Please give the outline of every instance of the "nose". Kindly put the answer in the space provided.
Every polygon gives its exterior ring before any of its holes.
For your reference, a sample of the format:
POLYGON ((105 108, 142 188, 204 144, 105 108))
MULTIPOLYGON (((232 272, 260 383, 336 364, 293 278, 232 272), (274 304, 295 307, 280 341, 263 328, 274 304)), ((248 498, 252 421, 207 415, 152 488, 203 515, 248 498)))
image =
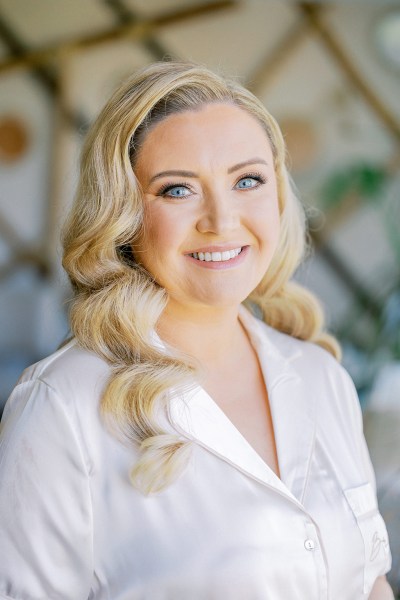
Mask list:
POLYGON ((235 230, 238 226, 240 218, 234 200, 226 193, 209 192, 204 198, 202 203, 201 212, 198 218, 196 229, 201 233, 212 233, 219 235, 235 230))

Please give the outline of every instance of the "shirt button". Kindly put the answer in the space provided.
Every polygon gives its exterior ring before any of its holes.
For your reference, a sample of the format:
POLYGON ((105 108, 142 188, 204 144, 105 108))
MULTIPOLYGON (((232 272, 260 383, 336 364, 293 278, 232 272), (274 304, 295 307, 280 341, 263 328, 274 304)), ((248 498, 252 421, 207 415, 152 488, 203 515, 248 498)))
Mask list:
POLYGON ((309 550, 314 550, 315 546, 315 542, 311 539, 307 539, 306 541, 305 539, 304 545, 305 549, 311 551, 309 550))

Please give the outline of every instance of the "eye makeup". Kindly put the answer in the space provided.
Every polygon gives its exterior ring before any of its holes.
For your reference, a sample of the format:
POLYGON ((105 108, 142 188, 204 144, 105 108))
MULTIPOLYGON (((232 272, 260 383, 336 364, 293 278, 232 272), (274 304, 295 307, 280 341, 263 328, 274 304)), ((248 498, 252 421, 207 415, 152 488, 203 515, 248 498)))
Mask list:
POLYGON ((241 176, 237 181, 235 185, 236 187, 240 181, 247 179, 253 179, 257 181, 258 183, 259 184, 249 188, 240 188, 243 189, 255 189, 261 185, 267 183, 267 180, 265 176, 260 173, 256 172, 252 172, 254 173, 248 173, 241 176))
MULTIPOLYGON (((190 186, 191 185, 186 182, 178 182, 171 184, 172 183, 167 183, 163 185, 157 193, 156 195, 159 196, 167 196, 169 191, 175 188, 186 188, 192 192, 192 190, 190 186)), ((169 196, 170 197, 178 198, 180 197, 182 198, 187 196, 183 195, 181 196, 169 196)))
MULTIPOLYGON (((168 182, 161 187, 156 194, 156 196, 160 196, 178 198, 183 198, 188 196, 189 194, 179 196, 168 196, 168 192, 175 188, 185 188, 193 193, 193 190, 188 182, 181 181, 183 182, 176 182, 172 183, 168 182)), ((256 185, 249 187, 240 189, 247 191, 252 190, 257 188, 261 185, 267 183, 266 177, 260 173, 256 172, 248 173, 241 176, 236 182, 234 188, 237 186, 240 181, 247 179, 254 179, 257 183, 256 185)))

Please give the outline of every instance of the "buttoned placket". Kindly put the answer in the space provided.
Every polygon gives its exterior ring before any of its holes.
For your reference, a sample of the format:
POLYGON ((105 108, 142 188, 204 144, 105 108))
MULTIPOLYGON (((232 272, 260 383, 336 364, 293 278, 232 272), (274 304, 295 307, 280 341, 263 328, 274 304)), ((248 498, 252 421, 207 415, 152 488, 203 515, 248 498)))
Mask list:
POLYGON ((303 381, 291 366, 291 362, 297 356, 285 357, 255 329, 253 318, 243 307, 240 312, 240 318, 257 353, 267 387, 276 442, 281 479, 276 475, 233 424, 217 404, 201 386, 197 386, 190 392, 186 392, 183 396, 175 390, 171 390, 167 408, 169 421, 182 436, 196 443, 269 489, 297 507, 304 521, 304 537, 299 542, 303 548, 305 561, 312 560, 315 566, 319 590, 318 600, 328 600, 328 565, 321 535, 317 524, 306 510, 301 501, 305 493, 310 462, 313 450, 315 433, 315 401, 302 389, 303 381))
POLYGON ((318 526, 301 502, 294 495, 283 482, 262 459, 203 388, 199 387, 183 400, 177 396, 172 397, 168 405, 169 418, 175 429, 184 437, 192 441, 239 470, 246 476, 250 477, 291 503, 301 512, 304 525, 304 537, 299 540, 304 552, 304 561, 312 560, 315 566, 319 588, 318 593, 318 600, 328 600, 328 572, 326 556, 318 526))

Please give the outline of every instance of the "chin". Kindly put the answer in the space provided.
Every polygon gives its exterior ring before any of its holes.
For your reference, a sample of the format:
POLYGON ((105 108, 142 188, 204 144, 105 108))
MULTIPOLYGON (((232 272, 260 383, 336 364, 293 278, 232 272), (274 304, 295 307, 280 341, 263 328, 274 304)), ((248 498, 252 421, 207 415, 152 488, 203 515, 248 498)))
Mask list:
POLYGON ((247 291, 240 295, 236 292, 231 294, 211 294, 205 297, 198 298, 196 303, 205 307, 210 307, 214 308, 227 309, 239 306, 248 296, 250 292, 247 291))

